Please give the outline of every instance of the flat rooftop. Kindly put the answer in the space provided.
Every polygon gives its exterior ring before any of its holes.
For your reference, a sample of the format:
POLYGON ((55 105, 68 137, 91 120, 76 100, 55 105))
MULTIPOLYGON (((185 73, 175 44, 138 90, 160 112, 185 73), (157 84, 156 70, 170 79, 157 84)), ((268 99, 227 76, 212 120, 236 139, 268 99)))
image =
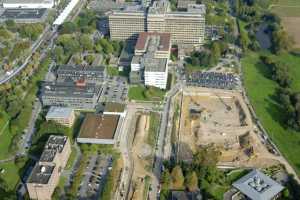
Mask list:
POLYGON ((80 138, 109 139, 113 139, 116 131, 119 119, 119 116, 115 115, 100 115, 89 113, 88 113, 85 118, 82 125, 80 130, 79 137, 80 138))
POLYGON ((47 184, 52 174, 55 167, 56 166, 45 165, 41 165, 38 163, 36 163, 27 181, 27 183, 45 184, 47 184))
POLYGON ((97 86, 93 83, 86 83, 83 85, 76 85, 76 83, 72 82, 60 82, 62 83, 56 82, 45 82, 42 84, 42 88, 41 92, 42 96, 47 96, 66 97, 86 98, 92 98, 97 94, 98 94, 101 88, 97 86))
POLYGON ((124 112, 125 108, 125 104, 118 103, 112 102, 108 102, 104 103, 104 112, 124 112))
POLYGON ((166 70, 167 64, 167 60, 169 59, 165 58, 158 58, 148 57, 144 57, 143 60, 144 60, 145 72, 165 72, 166 70))
POLYGON ((48 3, 46 4, 52 3, 55 1, 53 0, 3 0, 3 3, 8 4, 43 4, 48 3))
POLYGON ((74 65, 60 65, 58 68, 57 72, 58 74, 61 73, 68 71, 73 72, 71 73, 80 72, 104 72, 105 68, 104 66, 90 66, 74 65))
POLYGON ((11 19, 39 19, 43 17, 47 12, 47 10, 43 8, 41 9, 5 9, 3 13, 1 14, 0 18, 11 19))
POLYGON ((255 169, 249 173, 235 182, 234 181, 233 186, 243 193, 245 195, 251 199, 254 200, 268 200, 273 198, 274 197, 284 189, 285 188, 269 177, 258 170, 256 169, 255 169))
POLYGON ((150 40, 153 40, 153 37, 157 37, 156 50, 159 51, 167 51, 170 49, 171 43, 171 34, 169 33, 165 33, 147 32, 142 32, 141 34, 140 32, 135 48, 137 50, 146 50, 150 42, 150 40))
POLYGON ((73 111, 73 109, 68 107, 63 107, 51 106, 46 116, 46 119, 64 119, 68 118, 72 115, 73 111))
POLYGON ((49 162, 53 161, 54 157, 55 157, 56 153, 61 153, 64 148, 65 145, 67 141, 67 136, 59 136, 51 135, 48 139, 48 140, 44 148, 44 150, 40 158, 40 162, 49 162))

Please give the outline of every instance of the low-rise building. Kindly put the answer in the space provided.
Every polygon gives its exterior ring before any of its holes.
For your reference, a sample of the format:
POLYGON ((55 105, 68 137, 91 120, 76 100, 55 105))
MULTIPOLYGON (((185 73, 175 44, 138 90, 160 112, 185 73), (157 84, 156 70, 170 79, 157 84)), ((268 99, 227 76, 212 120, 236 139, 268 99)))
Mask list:
POLYGON ((51 135, 48 140, 46 144, 43 152, 40 159, 36 164, 30 174, 26 182, 26 186, 31 199, 44 200, 51 200, 51 197, 57 185, 58 185, 60 176, 64 167, 65 167, 69 157, 71 153, 71 147, 69 139, 65 136, 59 136, 51 135))
POLYGON ((64 125, 68 127, 72 127, 74 123, 75 119, 75 114, 73 109, 68 107, 63 107, 51 106, 46 116, 46 120, 49 121, 54 121, 57 123, 64 125))
POLYGON ((87 114, 83 122, 80 130, 79 135, 77 138, 77 142, 80 143, 103 144, 114 144, 115 142, 115 138, 119 129, 119 122, 120 116, 116 115, 94 114, 88 113, 90 114, 87 114))
POLYGON ((263 173, 256 169, 254 169, 249 173, 238 180, 232 184, 233 186, 234 187, 244 195, 250 199, 255 200, 272 200, 277 199, 284 188, 284 187, 263 173))
POLYGON ((59 3, 59 1, 53 0, 3 0, 3 7, 6 8, 26 8, 24 9, 31 8, 51 8, 55 6, 55 5, 59 3))
POLYGON ((106 115, 118 115, 124 118, 125 117, 127 112, 126 109, 126 105, 124 104, 112 102, 105 102, 104 104, 103 102, 104 108, 103 114, 106 115))
POLYGON ((74 109, 83 109, 90 110, 94 108, 98 101, 101 94, 101 87, 95 84, 91 83, 86 83, 83 81, 77 81, 76 83, 72 82, 43 82, 41 90, 41 99, 44 106, 57 106, 70 107, 74 109))
POLYGON ((73 81, 75 81, 83 79, 88 83, 94 83, 99 84, 103 82, 105 78, 106 74, 105 67, 103 66, 93 66, 67 65, 63 65, 59 66, 56 73, 57 73, 57 79, 59 82, 63 82, 66 80, 70 79, 73 81))
POLYGON ((17 23, 36 23, 43 22, 46 20, 48 12, 47 9, 42 8, 40 9, 21 9, 17 8, 19 9, 6 9, 1 13, 0 18, 0 22, 3 22, 7 20, 13 20, 17 23))

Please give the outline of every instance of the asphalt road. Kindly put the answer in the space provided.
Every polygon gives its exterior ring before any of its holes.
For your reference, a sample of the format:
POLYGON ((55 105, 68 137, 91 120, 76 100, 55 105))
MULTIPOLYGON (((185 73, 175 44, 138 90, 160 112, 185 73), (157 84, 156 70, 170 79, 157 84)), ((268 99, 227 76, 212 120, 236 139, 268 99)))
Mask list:
POLYGON ((163 110, 160 128, 155 155, 155 161, 153 170, 153 174, 154 174, 156 178, 152 180, 152 190, 149 194, 149 198, 154 200, 159 198, 158 187, 159 187, 161 174, 164 155, 164 151, 163 151, 165 144, 165 137, 167 129, 168 124, 169 112, 170 107, 171 99, 179 90, 181 86, 179 83, 172 87, 172 88, 167 94, 165 98, 165 105, 163 110))
POLYGON ((30 61, 32 56, 40 46, 45 40, 49 34, 50 26, 47 26, 43 33, 42 34, 37 41, 35 41, 33 45, 31 47, 31 51, 30 55, 26 58, 22 65, 16 69, 14 69, 14 70, 11 74, 7 76, 7 75, 0 80, 0 84, 3 84, 7 82, 20 73, 27 65, 30 61))

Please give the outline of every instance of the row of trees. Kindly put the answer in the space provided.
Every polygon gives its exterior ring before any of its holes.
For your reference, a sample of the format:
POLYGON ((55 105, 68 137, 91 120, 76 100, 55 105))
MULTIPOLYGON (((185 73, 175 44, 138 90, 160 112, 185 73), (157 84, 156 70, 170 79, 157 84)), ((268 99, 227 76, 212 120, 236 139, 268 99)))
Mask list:
POLYGON ((217 64, 222 54, 224 54, 228 48, 227 44, 223 42, 215 41, 208 45, 208 46, 210 50, 202 51, 201 52, 197 51, 193 51, 190 57, 186 58, 186 61, 188 65, 199 67, 206 68, 212 67, 217 64))
POLYGON ((300 93, 296 92, 291 89, 292 79, 289 69, 288 65, 285 64, 277 61, 272 57, 268 56, 261 56, 261 61, 268 67, 271 72, 272 79, 278 83, 280 87, 278 91, 277 91, 279 98, 280 103, 283 109, 282 109, 285 114, 283 115, 286 123, 289 127, 294 129, 296 130, 300 130, 300 93))
POLYGON ((182 190, 186 189, 189 191, 197 191, 200 187, 205 196, 207 193, 206 188, 203 187, 203 184, 215 186, 218 185, 224 185, 228 184, 225 174, 221 171, 217 169, 216 165, 218 161, 220 155, 220 151, 213 146, 206 146, 204 147, 200 147, 198 151, 194 154, 193 159, 191 163, 187 163, 183 162, 179 163, 174 166, 169 163, 165 163, 165 169, 162 174, 161 183, 162 183, 161 192, 161 199, 167 199, 169 195, 169 190, 182 190))

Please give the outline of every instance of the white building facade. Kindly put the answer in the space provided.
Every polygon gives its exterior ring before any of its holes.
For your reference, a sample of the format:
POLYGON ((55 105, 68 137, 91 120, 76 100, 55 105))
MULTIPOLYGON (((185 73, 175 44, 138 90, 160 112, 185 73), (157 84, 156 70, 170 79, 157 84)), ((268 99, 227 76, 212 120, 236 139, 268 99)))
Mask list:
POLYGON ((58 2, 59 1, 51 0, 4 0, 3 3, 3 7, 6 8, 11 8, 18 9, 16 8, 25 9, 33 9, 48 8, 46 9, 53 8, 58 2))

